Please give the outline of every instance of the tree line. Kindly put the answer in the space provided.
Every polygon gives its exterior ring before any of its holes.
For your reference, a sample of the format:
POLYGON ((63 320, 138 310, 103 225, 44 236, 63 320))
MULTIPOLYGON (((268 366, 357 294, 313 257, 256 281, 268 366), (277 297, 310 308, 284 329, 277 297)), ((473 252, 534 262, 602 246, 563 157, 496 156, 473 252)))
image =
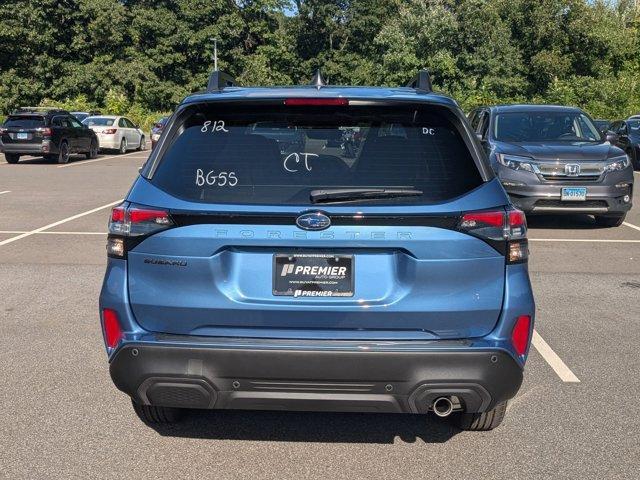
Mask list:
POLYGON ((132 112, 138 119, 174 108, 184 96, 204 88, 213 66, 213 40, 218 40, 219 66, 245 85, 299 84, 308 82, 318 67, 332 84, 403 86, 421 67, 430 69, 436 89, 454 96, 466 110, 481 104, 520 102, 560 103, 581 106, 597 117, 616 118, 640 112, 640 17, 633 0, 111 0, 4 0, 0 9, 0 112, 5 114, 20 105, 59 105, 75 109, 103 108, 115 113, 132 112))

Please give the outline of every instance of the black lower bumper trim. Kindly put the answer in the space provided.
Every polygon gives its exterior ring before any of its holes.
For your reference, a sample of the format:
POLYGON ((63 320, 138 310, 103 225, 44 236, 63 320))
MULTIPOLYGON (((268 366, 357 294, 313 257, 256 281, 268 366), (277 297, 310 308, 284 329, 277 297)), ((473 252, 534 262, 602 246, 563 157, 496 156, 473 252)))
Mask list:
POLYGON ((118 351, 111 362, 110 373, 116 386, 140 403, 153 405, 190 408, 331 411, 426 413, 435 397, 456 395, 466 412, 489 411, 496 403, 514 397, 522 382, 523 370, 511 356, 502 350, 490 351, 363 351, 212 348, 207 347, 138 345, 128 344, 118 351))

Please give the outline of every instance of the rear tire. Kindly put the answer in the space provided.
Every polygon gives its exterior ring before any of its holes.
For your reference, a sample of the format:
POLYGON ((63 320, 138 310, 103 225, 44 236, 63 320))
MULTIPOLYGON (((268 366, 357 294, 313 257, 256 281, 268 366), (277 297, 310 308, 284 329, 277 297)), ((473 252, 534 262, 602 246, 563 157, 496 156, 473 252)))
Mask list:
POLYGON ((92 140, 91 142, 90 149, 85 155, 87 159, 95 159, 98 155, 98 145, 96 140, 92 140))
POLYGON ((140 151, 145 151, 146 149, 146 140, 144 136, 142 136, 140 142, 139 146, 137 150, 140 151))
POLYGON ((479 413, 458 413, 454 419, 456 424, 461 430, 470 431, 489 431, 499 426, 502 422, 506 414, 507 402, 505 401, 499 403, 490 411, 479 413))
POLYGON ((145 423, 158 424, 169 424, 177 422, 184 416, 184 409, 157 406, 143 405, 132 400, 132 405, 135 412, 140 419, 145 423))
POLYGON ((68 163, 70 155, 68 145, 66 141, 62 141, 59 147, 59 152, 57 158, 57 163, 61 164, 65 164, 68 163))
POLYGON ((607 215, 609 216, 601 215, 596 215, 595 218, 596 225, 603 227, 607 227, 609 228, 621 226, 625 219, 627 213, 620 215, 607 215))
POLYGON ((20 156, 21 155, 15 154, 9 154, 5 153, 5 158, 8 164, 14 164, 18 163, 20 156))
POLYGON ((123 138, 121 141, 120 146, 118 152, 120 154, 125 154, 127 150, 127 144, 126 139, 123 138))

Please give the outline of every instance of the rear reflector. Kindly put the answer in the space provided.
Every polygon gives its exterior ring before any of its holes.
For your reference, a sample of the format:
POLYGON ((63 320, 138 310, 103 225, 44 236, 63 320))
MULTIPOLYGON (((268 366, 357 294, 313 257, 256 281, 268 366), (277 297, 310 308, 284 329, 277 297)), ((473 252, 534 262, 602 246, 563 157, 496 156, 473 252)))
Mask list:
POLYGON ((284 104, 288 106, 344 106, 349 105, 349 100, 345 98, 289 98, 284 100, 284 104))
POLYGON ((529 342, 531 322, 531 317, 527 315, 522 315, 517 318, 512 334, 512 343, 515 350, 518 355, 525 355, 529 342))
POLYGON ((106 343, 109 348, 115 348, 123 337, 123 333, 119 321, 118 316, 116 311, 111 309, 105 308, 102 315, 103 321, 105 340, 106 343))

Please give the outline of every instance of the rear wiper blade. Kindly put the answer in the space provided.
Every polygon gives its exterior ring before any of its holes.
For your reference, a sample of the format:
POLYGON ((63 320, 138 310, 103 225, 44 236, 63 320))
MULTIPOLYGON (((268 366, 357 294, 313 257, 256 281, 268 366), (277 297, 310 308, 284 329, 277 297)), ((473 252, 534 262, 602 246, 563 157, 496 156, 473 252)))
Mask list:
POLYGON ((337 188, 335 189, 321 189, 310 191, 310 198, 313 203, 322 203, 346 201, 353 201, 365 199, 377 199, 399 197, 422 196, 424 191, 412 188, 337 188))

